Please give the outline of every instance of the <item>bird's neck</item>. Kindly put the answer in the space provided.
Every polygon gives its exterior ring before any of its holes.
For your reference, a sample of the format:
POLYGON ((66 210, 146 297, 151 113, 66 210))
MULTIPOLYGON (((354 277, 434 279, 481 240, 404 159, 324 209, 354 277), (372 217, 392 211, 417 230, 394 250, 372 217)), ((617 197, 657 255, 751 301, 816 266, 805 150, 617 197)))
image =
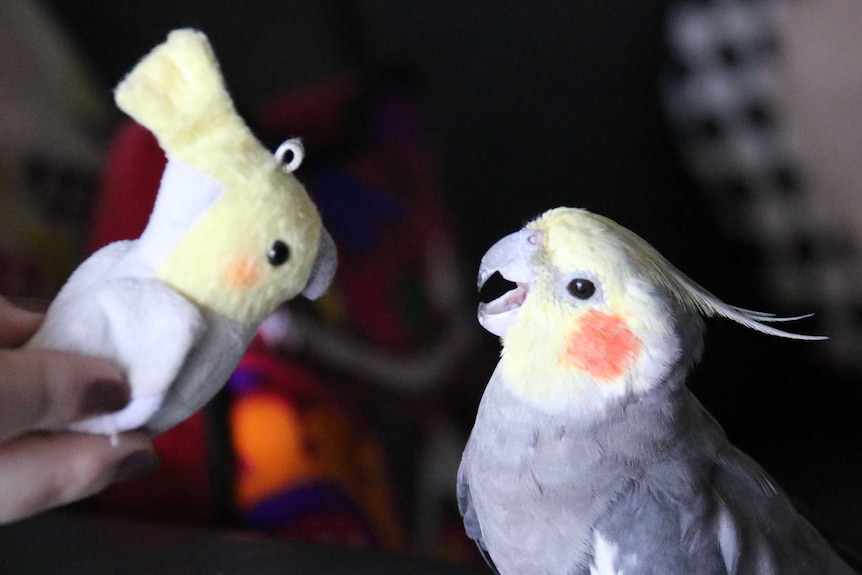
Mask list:
POLYGON ((609 397, 589 388, 589 382, 569 382, 569 392, 555 392, 537 400, 535 388, 527 390, 520 382, 512 381, 505 373, 501 361, 492 377, 482 403, 492 407, 496 427, 504 427, 511 434, 532 433, 537 424, 536 413, 542 414, 540 427, 564 426, 568 441, 582 441, 592 446, 599 444, 621 456, 620 461, 640 461, 645 464, 659 463, 663 459, 677 457, 676 445, 688 445, 701 441, 711 445, 717 444, 724 435, 685 385, 685 370, 673 370, 662 384, 644 394, 631 393, 618 397, 609 397), (572 394, 571 389, 580 386, 584 387, 579 395, 572 394), (518 427, 526 421, 526 427, 518 427))
POLYGON ((657 321, 646 327, 636 326, 630 334, 636 341, 634 355, 618 373, 602 369, 588 370, 608 359, 607 354, 619 353, 616 340, 600 344, 589 338, 578 338, 579 353, 590 358, 591 362, 572 362, 571 330, 553 314, 542 313, 520 314, 503 338, 503 349, 498 369, 500 381, 519 397, 548 413, 565 412, 593 418, 617 406, 627 398, 643 397, 656 389, 681 387, 688 372, 701 355, 703 323, 699 315, 670 307, 667 316, 672 320, 659 329, 657 321))
MULTIPOLYGON (((669 373, 665 368, 669 363, 664 363, 659 370, 649 369, 655 362, 653 357, 639 357, 624 371, 609 378, 600 377, 570 360, 571 350, 567 347, 565 334, 552 325, 544 325, 541 329, 511 330, 503 339, 503 350, 498 368, 500 380, 513 393, 537 408, 548 413, 566 413, 591 419, 602 414, 612 406, 618 405, 622 399, 636 393, 642 393, 662 383, 669 373)), ((583 344, 589 347, 589 342, 583 344)))
POLYGON ((559 355, 562 351, 550 341, 539 342, 523 347, 510 340, 504 346, 503 352, 496 372, 500 385, 504 386, 516 396, 537 408, 549 413, 568 412, 588 414, 603 410, 603 406, 607 403, 607 390, 603 390, 592 377, 582 371, 562 368, 559 363, 559 355))

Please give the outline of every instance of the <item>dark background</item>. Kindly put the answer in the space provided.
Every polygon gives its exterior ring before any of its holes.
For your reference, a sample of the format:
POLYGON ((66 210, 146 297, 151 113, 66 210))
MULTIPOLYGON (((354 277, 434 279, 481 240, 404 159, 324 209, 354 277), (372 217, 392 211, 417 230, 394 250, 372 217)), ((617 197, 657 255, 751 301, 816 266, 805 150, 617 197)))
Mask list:
POLYGON ((471 260, 480 257, 489 242, 549 208, 561 205, 583 206, 605 214, 638 231, 680 264, 697 259, 703 242, 718 244, 699 197, 680 168, 663 120, 656 87, 661 67, 664 1, 596 3, 544 2, 528 6, 521 2, 322 2, 130 1, 120 3, 100 0, 82 3, 53 2, 84 51, 106 92, 151 48, 162 41, 170 29, 187 25, 205 30, 217 52, 230 89, 241 111, 249 111, 287 90, 340 71, 396 64, 414 67, 429 127, 471 260), (697 238, 696 243, 678 241, 678 237, 697 238))
MULTIPOLYGON (((664 20, 667 1, 546 2, 441 0, 330 2, 95 0, 76 2, 55 1, 51 3, 89 61, 106 93, 134 63, 175 27, 194 26, 208 33, 240 111, 252 110, 276 95, 336 72, 397 64, 413 70, 443 180, 448 188, 467 270, 472 274, 482 253, 495 241, 545 210, 560 205, 580 206, 607 215, 645 237, 682 270, 726 301, 745 307, 793 314, 812 310, 781 310, 759 287, 760 256, 753 246, 723 236, 695 181, 686 172, 660 104, 659 83, 665 65, 664 20)), ((710 320, 705 358, 690 384, 737 443, 767 467, 820 526, 856 548, 862 548, 862 508, 857 480, 860 463, 857 376, 839 372, 822 359, 818 345, 769 338, 720 320, 710 320)))

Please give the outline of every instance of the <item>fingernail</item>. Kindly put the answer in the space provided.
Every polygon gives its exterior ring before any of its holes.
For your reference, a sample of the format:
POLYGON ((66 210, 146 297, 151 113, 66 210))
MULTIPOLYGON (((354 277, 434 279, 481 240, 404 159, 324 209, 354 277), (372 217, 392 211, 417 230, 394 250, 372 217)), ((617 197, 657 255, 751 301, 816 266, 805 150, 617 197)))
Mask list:
POLYGON ((121 409, 127 405, 130 400, 128 387, 118 381, 106 380, 102 380, 90 384, 82 400, 80 411, 82 415, 89 415, 115 412, 121 409))
POLYGON ((27 312, 39 315, 44 315, 50 305, 51 301, 38 298, 26 297, 16 297, 8 297, 7 300, 20 309, 27 312))
POLYGON ((112 483, 124 482, 141 477, 155 470, 158 466, 158 458, 153 451, 145 450, 131 453, 121 460, 118 464, 116 468, 112 479, 112 483))

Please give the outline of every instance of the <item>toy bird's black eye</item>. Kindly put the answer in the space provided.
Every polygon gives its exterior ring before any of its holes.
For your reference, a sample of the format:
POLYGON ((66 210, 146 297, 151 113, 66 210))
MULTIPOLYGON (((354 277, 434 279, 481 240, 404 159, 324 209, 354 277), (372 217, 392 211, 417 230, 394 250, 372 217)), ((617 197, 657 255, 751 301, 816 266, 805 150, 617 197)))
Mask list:
POLYGON ((589 280, 581 278, 572 280, 568 285, 567 288, 571 295, 579 299, 586 300, 593 296, 596 290, 596 288, 593 282, 589 280))
POLYGON ((267 253, 267 259, 272 266, 279 266, 285 263, 290 258, 290 250, 287 244, 280 240, 276 240, 269 249, 267 253))

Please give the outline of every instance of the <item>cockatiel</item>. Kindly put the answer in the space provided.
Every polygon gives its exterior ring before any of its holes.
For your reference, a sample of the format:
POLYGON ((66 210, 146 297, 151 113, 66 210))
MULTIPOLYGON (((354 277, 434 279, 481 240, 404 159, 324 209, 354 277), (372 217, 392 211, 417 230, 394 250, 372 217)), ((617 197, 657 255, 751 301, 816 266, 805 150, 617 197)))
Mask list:
POLYGON ((480 261, 479 288, 496 272, 517 286, 492 302, 479 305, 479 323, 502 339, 502 356, 487 386, 457 474, 457 495, 466 530, 499 575, 849 575, 853 572, 793 506, 762 468, 729 443, 723 431, 684 385, 687 372, 700 357, 704 316, 722 316, 764 333, 798 339, 821 339, 779 331, 767 323, 793 320, 727 305, 684 276, 642 239, 609 219, 578 209, 558 207, 495 244, 480 261))
POLYGON ((72 425, 74 430, 113 435, 120 431, 143 428, 153 435, 170 428, 203 406, 224 385, 262 320, 281 303, 301 293, 313 299, 326 291, 336 268, 335 247, 306 191, 291 173, 303 159, 299 141, 289 140, 273 155, 260 144, 236 112, 207 37, 198 31, 185 29, 171 32, 166 41, 144 57, 118 86, 114 98, 121 109, 155 134, 168 159, 151 217, 139 240, 110 244, 93 255, 74 272, 51 305, 42 326, 26 345, 92 355, 113 362, 126 376, 133 392, 130 404, 119 413, 91 418, 72 425))

